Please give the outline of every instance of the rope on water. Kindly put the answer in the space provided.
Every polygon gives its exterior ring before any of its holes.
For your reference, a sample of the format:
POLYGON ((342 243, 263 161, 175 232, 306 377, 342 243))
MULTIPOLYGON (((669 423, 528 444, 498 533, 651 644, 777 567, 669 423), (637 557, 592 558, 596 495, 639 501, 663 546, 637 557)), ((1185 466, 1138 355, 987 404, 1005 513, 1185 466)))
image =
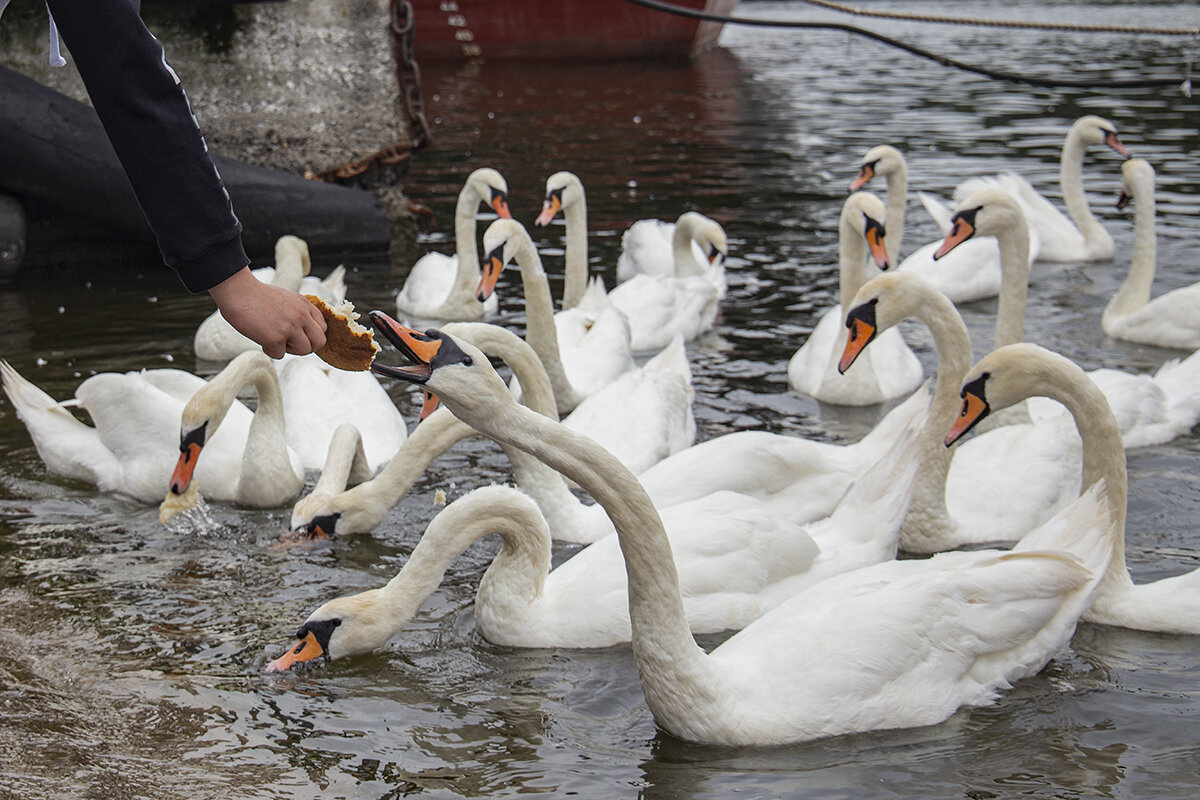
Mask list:
MULTIPOLYGON (((1178 86, 1183 93, 1191 97, 1190 60, 1184 77, 1143 78, 1116 80, 1080 80, 1041 78, 1025 74, 1001 71, 962 62, 900 41, 876 32, 844 23, 795 20, 775 20, 760 18, 719 15, 682 7, 658 0, 624 0, 630 3, 654 10, 705 21, 764 27, 838 30, 877 41, 943 65, 995 79, 1032 85, 1047 88, 1115 89, 1178 86)), ((1199 29, 1178 29, 1194 36, 1200 34, 1199 29)), ((1139 34, 1153 29, 1136 29, 1139 34)))
POLYGON ((1200 27, 1154 27, 1097 25, 1082 23, 1066 23, 970 18, 886 11, 865 10, 826 0, 800 0, 808 4, 847 14, 858 16, 930 23, 1012 28, 1089 33, 1141 34, 1168 36, 1200 36, 1200 27))

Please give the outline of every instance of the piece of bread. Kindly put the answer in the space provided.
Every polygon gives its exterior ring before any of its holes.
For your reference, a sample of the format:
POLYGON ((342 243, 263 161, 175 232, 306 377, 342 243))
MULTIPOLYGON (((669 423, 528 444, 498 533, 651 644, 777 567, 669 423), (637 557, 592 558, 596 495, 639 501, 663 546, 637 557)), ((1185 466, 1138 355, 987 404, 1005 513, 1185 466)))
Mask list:
POLYGON ((306 298, 321 311, 326 321, 326 344, 315 352, 322 359, 336 368, 349 371, 369 371, 375 356, 381 349, 374 341, 372 331, 356 321, 359 317, 350 301, 343 300, 331 307, 326 301, 314 295, 305 294, 306 298))

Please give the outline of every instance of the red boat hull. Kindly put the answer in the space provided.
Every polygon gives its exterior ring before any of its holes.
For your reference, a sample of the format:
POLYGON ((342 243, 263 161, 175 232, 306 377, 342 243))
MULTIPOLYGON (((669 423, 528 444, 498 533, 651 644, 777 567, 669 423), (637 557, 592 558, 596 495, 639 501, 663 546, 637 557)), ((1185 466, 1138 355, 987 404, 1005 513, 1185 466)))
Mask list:
MULTIPOLYGON (((623 0, 412 0, 414 23, 414 54, 418 62, 480 60, 587 60, 688 58, 714 46, 723 25, 649 9, 623 0)), ((718 15, 730 15, 739 0, 672 0, 675 5, 718 15)))

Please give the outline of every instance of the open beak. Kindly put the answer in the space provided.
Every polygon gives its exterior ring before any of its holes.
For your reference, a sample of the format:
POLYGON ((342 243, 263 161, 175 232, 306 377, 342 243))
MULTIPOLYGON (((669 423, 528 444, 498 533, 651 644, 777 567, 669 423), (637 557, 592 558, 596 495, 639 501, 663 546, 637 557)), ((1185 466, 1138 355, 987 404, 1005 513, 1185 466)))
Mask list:
POLYGON ((477 289, 476 298, 479 302, 483 302, 491 296, 495 289, 504 265, 501 249, 497 248, 487 255, 482 265, 481 276, 477 289))
POLYGON ((849 322, 849 333, 838 367, 839 374, 844 374, 875 336, 877 332, 876 327, 866 320, 859 318, 852 318, 849 322))
POLYGON ((860 168, 858 174, 852 181, 849 186, 849 191, 854 192, 858 191, 864 187, 874 176, 874 163, 864 163, 860 168))
POLYGON ((1118 154, 1125 158, 1129 158, 1131 153, 1120 140, 1115 131, 1106 131, 1104 138, 1104 143, 1118 154))
POLYGON ((541 212, 535 221, 535 225, 541 227, 548 226, 562 208, 561 195, 556 192, 551 192, 545 199, 541 212))
POLYGON ((324 655, 325 651, 318 642, 314 633, 310 630, 297 644, 280 657, 269 664, 266 669, 267 672, 283 672, 287 671, 297 664, 311 661, 324 655))
POLYGON ((945 439, 945 444, 948 448, 969 431, 979 422, 989 414, 990 408, 987 402, 982 396, 970 391, 964 391, 962 406, 959 414, 945 439))
POLYGON ((933 256, 935 261, 946 255, 960 244, 973 236, 975 232, 974 225, 961 216, 955 216, 952 226, 941 246, 937 249, 933 256))
POLYGON ((427 382, 432 372, 431 363, 441 345, 440 340, 404 326, 383 312, 374 309, 368 315, 374 325, 386 339, 413 363, 409 366, 401 367, 373 363, 371 369, 378 374, 416 384, 421 385, 427 382))

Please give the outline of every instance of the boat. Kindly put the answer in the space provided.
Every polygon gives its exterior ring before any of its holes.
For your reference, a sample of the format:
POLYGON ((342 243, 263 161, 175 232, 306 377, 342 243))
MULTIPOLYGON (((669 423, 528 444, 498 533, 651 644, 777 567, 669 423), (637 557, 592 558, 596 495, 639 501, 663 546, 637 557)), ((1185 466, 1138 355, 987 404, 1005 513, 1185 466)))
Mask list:
MULTIPOLYGON (((589 60, 682 59, 694 57, 715 46, 724 24, 656 10, 624 0, 412 0, 413 53, 418 63, 504 60, 573 61, 589 60)), ((739 0, 672 0, 672 6, 719 16, 730 16, 739 0)))

